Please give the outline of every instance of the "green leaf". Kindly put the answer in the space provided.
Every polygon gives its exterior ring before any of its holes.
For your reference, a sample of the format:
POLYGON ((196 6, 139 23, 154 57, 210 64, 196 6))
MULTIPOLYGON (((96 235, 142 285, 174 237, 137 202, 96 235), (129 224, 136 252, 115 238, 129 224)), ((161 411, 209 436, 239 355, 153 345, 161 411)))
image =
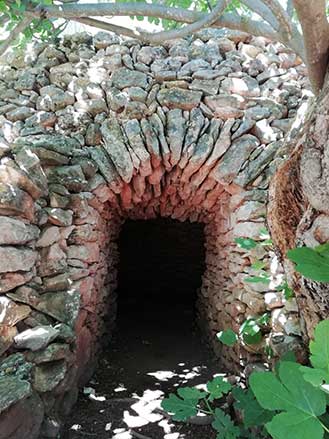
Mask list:
POLYGON ((253 318, 249 318, 244 321, 244 322, 240 327, 240 333, 244 342, 250 345, 257 344, 262 340, 263 336, 262 332, 257 320, 253 318))
POLYGON ((244 279, 246 282, 253 283, 269 283, 270 281, 270 276, 266 273, 262 273, 258 276, 255 276, 247 277, 244 279))
POLYGON ((214 415, 214 421, 212 424, 213 428, 218 432, 217 439, 235 439, 240 437, 240 429, 236 426, 234 424, 232 420, 229 415, 225 414, 223 410, 216 408, 214 415))
POLYGON ((251 265, 251 268, 258 270, 261 270, 266 267, 267 263, 263 261, 258 261, 260 260, 256 261, 251 265))
POLYGON ((256 247, 257 246, 257 242, 254 240, 250 238, 245 238, 239 237, 234 240, 236 244, 238 244, 239 247, 248 250, 250 250, 256 247))
POLYGON ((324 243, 326 244, 319 245, 315 247, 314 246, 314 250, 323 256, 329 257, 329 243, 324 243))
POLYGON ((237 387, 232 390, 233 395, 237 402, 233 405, 238 409, 243 411, 243 416, 244 426, 247 428, 254 426, 259 426, 263 425, 269 421, 273 418, 273 413, 263 408, 258 402, 253 393, 251 389, 244 390, 239 387, 237 387))
POLYGON ((187 400, 199 400, 207 396, 207 392, 201 391, 198 389, 194 387, 181 387, 183 388, 178 388, 177 392, 180 397, 187 400))
POLYGON ((281 413, 275 416, 271 422, 266 425, 268 431, 274 439, 299 439, 303 438, 322 439, 324 432, 323 428, 319 420, 315 417, 310 417, 309 414, 299 411, 292 411, 288 413, 281 413))
POLYGON ((181 399, 176 395, 171 393, 168 398, 166 398, 162 401, 161 406, 164 410, 171 414, 173 414, 172 419, 178 421, 184 421, 188 419, 193 416, 197 415, 198 411, 197 407, 198 399, 181 399))
POLYGON ((263 325, 265 326, 269 324, 270 320, 270 314, 268 313, 264 313, 264 314, 260 316, 260 317, 256 319, 256 321, 259 325, 263 325))
POLYGON ((217 333, 217 337, 223 344, 228 346, 232 346, 238 341, 238 337, 236 333, 231 329, 228 329, 217 333))
POLYGON ((226 381, 221 377, 215 377, 213 380, 208 382, 207 385, 207 390, 209 393, 209 401, 211 402, 222 397, 222 396, 230 391, 232 387, 230 383, 226 381))
POLYGON ((271 372, 256 372, 251 375, 250 380, 250 385, 260 405, 267 410, 278 411, 285 412, 275 415, 271 422, 266 424, 266 428, 274 439, 299 439, 304 438, 323 439, 323 428, 320 421, 317 417, 324 414, 326 410, 326 398, 324 393, 320 389, 316 388, 304 380, 299 364, 291 362, 281 362, 278 369, 278 378, 271 372))
POLYGON ((315 329, 314 334, 314 340, 310 342, 309 346, 311 354, 310 359, 313 369, 305 366, 301 366, 300 369, 304 376, 304 379, 309 382, 315 386, 319 386, 325 383, 329 384, 329 320, 324 320, 319 323, 315 329))
POLYGON ((300 273, 307 278, 317 281, 322 282, 329 282, 329 257, 327 257, 325 252, 322 253, 311 248, 307 247, 300 247, 288 251, 287 256, 290 260, 296 263, 296 270, 300 273))

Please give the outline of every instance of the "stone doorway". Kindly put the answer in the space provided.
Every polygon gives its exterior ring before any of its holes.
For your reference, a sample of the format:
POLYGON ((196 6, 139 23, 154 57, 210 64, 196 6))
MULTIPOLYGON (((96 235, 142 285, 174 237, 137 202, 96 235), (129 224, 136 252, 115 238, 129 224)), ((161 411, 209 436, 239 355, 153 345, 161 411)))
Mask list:
MULTIPOLYGON (((96 398, 106 398, 98 403, 85 395, 81 396, 68 424, 65 439, 74 439, 80 437, 81 433, 101 435, 104 431, 105 425, 111 419, 113 438, 129 437, 129 429, 134 428, 143 433, 152 433, 151 437, 162 437, 166 433, 164 419, 157 411, 161 399, 180 386, 203 384, 218 370, 214 357, 203 339, 197 324, 198 316, 198 301, 205 265, 205 244, 204 225, 200 223, 181 222, 164 218, 149 220, 126 220, 121 229, 118 240, 119 260, 117 274, 118 283, 117 292, 117 316, 112 338, 108 339, 109 333, 105 333, 105 344, 102 350, 98 367, 90 385, 95 389, 96 398), (81 432, 72 430, 72 426, 81 425, 81 432)), ((110 315, 109 322, 113 321, 111 314, 116 307, 109 308, 110 315)))

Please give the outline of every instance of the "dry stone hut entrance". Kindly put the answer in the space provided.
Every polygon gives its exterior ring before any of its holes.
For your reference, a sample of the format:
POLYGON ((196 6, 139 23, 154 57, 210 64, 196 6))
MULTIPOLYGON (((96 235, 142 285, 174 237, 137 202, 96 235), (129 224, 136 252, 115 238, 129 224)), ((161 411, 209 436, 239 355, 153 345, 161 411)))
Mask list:
POLYGON ((121 230, 118 246, 119 252, 118 277, 118 320, 119 330, 127 325, 130 331, 138 331, 139 326, 151 333, 159 331, 165 337, 167 330, 172 334, 182 332, 186 324, 186 333, 191 333, 196 321, 195 314, 198 290, 200 290, 205 264, 203 225, 198 223, 180 222, 168 219, 158 219, 146 221, 126 221, 121 230))
MULTIPOLYGON (((176 221, 167 219, 158 219, 146 221, 126 221, 122 227, 118 244, 119 253, 117 298, 118 308, 114 337, 103 348, 99 367, 104 367, 104 362, 110 365, 111 376, 105 381, 105 372, 102 377, 103 386, 108 386, 109 394, 121 381, 128 390, 123 394, 128 397, 134 392, 141 394, 148 388, 155 389, 164 384, 164 391, 178 380, 179 363, 181 370, 196 367, 206 367, 208 362, 208 353, 197 326, 197 299, 205 266, 204 237, 202 224, 176 221), (119 372, 113 374, 115 367, 119 372), (168 383, 170 378, 175 380, 168 383)), ((105 340, 108 340, 109 330, 105 334, 105 340)), ((113 305, 108 311, 113 313, 113 305)))
POLYGON ((118 239, 125 221, 152 221, 158 218, 204 225, 205 247, 205 268, 197 306, 199 316, 209 340, 219 352, 221 370, 239 371, 247 363, 263 359, 264 345, 250 350, 248 346, 220 347, 214 335, 226 327, 237 330, 247 317, 267 312, 273 316, 267 337, 275 354, 299 345, 301 335, 296 302, 286 309, 282 297, 267 285, 251 284, 245 280, 254 273, 251 265, 255 259, 268 260, 265 253, 240 249, 234 241, 238 237, 258 239, 264 225, 265 207, 270 177, 287 152, 284 140, 300 103, 307 94, 303 67, 300 60, 283 46, 239 32, 211 29, 184 40, 174 40, 161 47, 142 46, 134 40, 121 40, 113 35, 101 33, 93 37, 83 34, 67 37, 55 47, 37 44, 22 57, 14 55, 0 69, 0 228, 0 272, 0 434, 7 439, 31 439, 58 436, 61 424, 75 402, 78 388, 85 384, 92 374, 102 340, 113 329, 117 303, 118 239), (282 312, 285 319, 295 324, 282 326, 282 312))

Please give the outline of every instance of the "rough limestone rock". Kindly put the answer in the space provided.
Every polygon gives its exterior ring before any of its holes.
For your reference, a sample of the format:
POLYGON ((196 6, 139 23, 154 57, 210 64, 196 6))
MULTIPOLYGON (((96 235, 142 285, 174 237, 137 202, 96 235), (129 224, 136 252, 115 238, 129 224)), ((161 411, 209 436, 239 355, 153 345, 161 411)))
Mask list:
POLYGON ((55 339, 58 334, 57 330, 50 326, 36 326, 36 327, 24 331, 18 334, 14 339, 16 346, 20 349, 28 349, 32 351, 36 351, 40 349, 45 348, 51 341, 55 339))
POLYGON ((0 377, 0 414, 10 407, 10 406, 19 401, 31 395, 32 391, 31 384, 27 381, 18 379, 17 377, 0 377))
POLYGON ((20 245, 25 244, 38 238, 40 232, 38 228, 25 223, 20 220, 4 216, 0 217, 0 227, 1 231, 0 238, 0 245, 20 245))
POLYGON ((37 258, 37 254, 35 251, 25 248, 18 248, 11 246, 4 246, 0 248, 0 273, 8 272, 23 271, 29 271, 33 267, 35 263, 37 258))

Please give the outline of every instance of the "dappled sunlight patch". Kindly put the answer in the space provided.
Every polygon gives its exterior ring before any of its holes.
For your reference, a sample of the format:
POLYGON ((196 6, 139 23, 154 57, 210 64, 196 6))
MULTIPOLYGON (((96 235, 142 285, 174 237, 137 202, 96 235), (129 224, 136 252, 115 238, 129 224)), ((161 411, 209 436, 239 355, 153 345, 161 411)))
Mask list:
POLYGON ((112 439, 131 439, 133 437, 129 431, 122 428, 119 428, 114 430, 114 436, 112 436, 112 439))
POLYGON ((114 392, 118 393, 119 392, 123 392, 127 391, 127 389, 124 385, 120 383, 114 390, 114 392))

